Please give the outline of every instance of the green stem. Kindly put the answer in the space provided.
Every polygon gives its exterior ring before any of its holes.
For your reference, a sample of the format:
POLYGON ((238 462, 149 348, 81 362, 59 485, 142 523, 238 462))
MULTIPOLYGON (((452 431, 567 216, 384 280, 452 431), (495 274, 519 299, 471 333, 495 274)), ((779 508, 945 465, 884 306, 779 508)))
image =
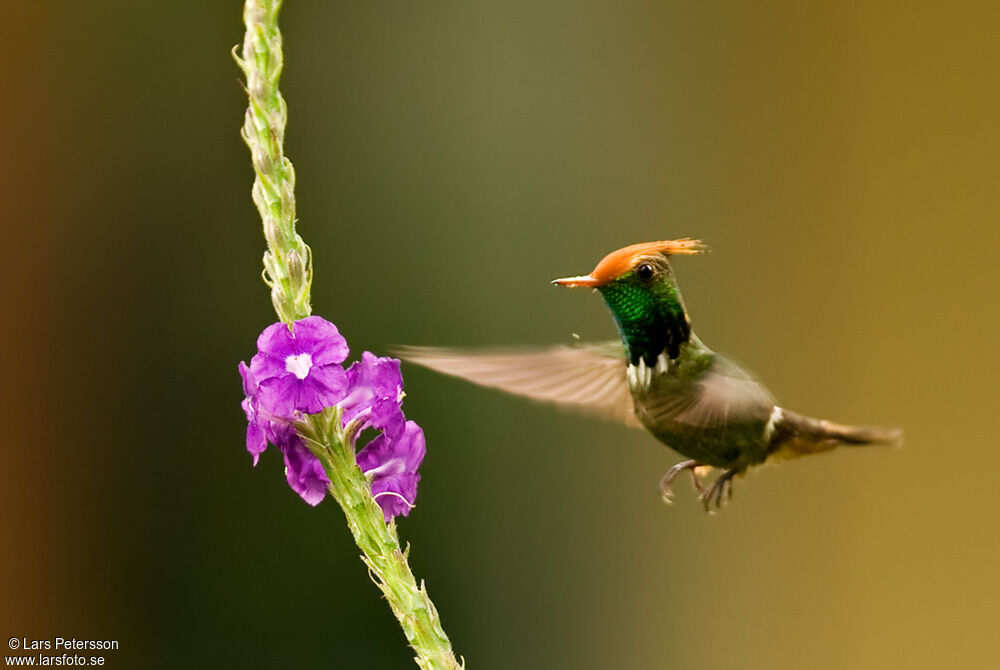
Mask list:
POLYGON ((371 494, 370 483, 357 465, 354 448, 346 437, 341 424, 339 411, 334 408, 300 423, 296 427, 312 451, 321 461, 330 481, 329 490, 343 510, 352 533, 375 583, 382 590, 416 655, 416 665, 427 670, 452 670, 462 667, 456 660, 449 640, 441 625, 439 615, 422 582, 419 587, 407 561, 407 552, 402 551, 394 522, 385 523, 381 509, 371 494))
POLYGON ((282 41, 277 21, 281 0, 246 0, 244 11, 246 29, 241 58, 233 54, 246 76, 246 87, 249 103, 241 133, 250 150, 256 177, 252 190, 252 196, 262 219, 268 250, 264 255, 264 280, 270 286, 273 305, 280 319, 287 323, 311 315, 310 290, 312 275, 311 251, 295 230, 294 167, 284 154, 283 143, 288 108, 277 86, 283 66, 282 41))
MULTIPOLYGON (((241 57, 233 55, 245 74, 249 102, 242 134, 250 150, 256 177, 251 194, 261 216, 268 250, 264 255, 264 280, 271 288, 272 303, 280 319, 289 324, 311 314, 310 289, 312 278, 311 251, 295 230, 294 169, 282 149, 288 109, 277 87, 283 63, 281 35, 276 21, 282 0, 246 0, 244 11, 246 31, 241 57)), ((415 653, 417 665, 426 670, 451 670, 462 667, 456 660, 437 613, 423 583, 418 587, 401 547, 394 522, 385 523, 382 510, 372 496, 369 482, 357 465, 353 445, 345 435, 338 408, 332 408, 297 425, 297 429, 324 467, 330 482, 329 490, 343 510, 351 531, 376 584, 381 588, 415 653)))

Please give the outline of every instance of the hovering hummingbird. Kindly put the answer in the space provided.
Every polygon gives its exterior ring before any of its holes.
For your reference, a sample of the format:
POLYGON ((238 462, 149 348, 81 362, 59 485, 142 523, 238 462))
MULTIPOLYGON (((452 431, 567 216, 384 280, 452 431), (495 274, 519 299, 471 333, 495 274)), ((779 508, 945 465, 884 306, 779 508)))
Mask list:
POLYGON ((897 444, 901 439, 901 430, 842 425, 797 414, 778 405, 768 391, 737 365, 711 350, 695 335, 670 264, 670 256, 697 254, 706 249, 699 240, 683 239, 634 244, 607 254, 588 275, 553 280, 558 286, 594 288, 601 293, 618 326, 621 342, 594 345, 560 346, 539 350, 470 351, 425 347, 405 347, 399 353, 405 360, 479 384, 535 399, 574 407, 643 428, 686 458, 669 469, 659 483, 663 500, 671 502, 674 478, 687 469, 706 511, 732 497, 732 479, 766 460, 814 454, 843 445, 897 444), (697 475, 706 466, 724 470, 710 486, 704 488, 697 475))

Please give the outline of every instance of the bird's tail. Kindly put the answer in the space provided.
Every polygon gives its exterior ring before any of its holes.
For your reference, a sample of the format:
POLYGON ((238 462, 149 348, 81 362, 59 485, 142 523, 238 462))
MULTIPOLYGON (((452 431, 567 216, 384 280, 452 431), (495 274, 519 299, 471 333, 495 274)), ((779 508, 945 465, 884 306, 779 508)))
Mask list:
POLYGON ((844 425, 829 421, 811 418, 783 410, 780 425, 775 428, 773 445, 776 451, 784 452, 790 456, 812 454, 843 446, 887 445, 892 446, 902 444, 902 430, 897 428, 890 429, 878 427, 844 425))

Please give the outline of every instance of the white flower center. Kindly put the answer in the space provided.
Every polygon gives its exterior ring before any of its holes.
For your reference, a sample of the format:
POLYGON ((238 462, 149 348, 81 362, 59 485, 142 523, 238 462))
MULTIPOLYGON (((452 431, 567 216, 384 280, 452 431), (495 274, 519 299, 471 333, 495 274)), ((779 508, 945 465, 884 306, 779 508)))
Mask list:
POLYGON ((300 380, 305 379, 309 372, 312 366, 312 359, 309 353, 300 353, 302 354, 288 356, 285 360, 285 367, 287 371, 293 374, 300 380))

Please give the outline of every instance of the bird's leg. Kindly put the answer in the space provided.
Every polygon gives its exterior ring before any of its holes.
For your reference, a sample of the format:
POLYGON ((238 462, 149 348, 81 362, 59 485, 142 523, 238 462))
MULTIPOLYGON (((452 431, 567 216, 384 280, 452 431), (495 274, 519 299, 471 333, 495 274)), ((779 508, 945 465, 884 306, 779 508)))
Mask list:
POLYGON ((672 483, 679 473, 684 470, 688 470, 691 476, 693 486, 702 494, 704 494, 704 490, 694 470, 702 465, 693 459, 683 461, 676 464, 669 469, 661 480, 660 485, 661 496, 666 503, 670 504, 673 500, 673 496, 672 483))
POLYGON ((722 503, 732 498, 732 479, 737 475, 742 473, 742 469, 731 468, 718 477, 707 490, 703 491, 700 498, 705 510, 709 512, 713 499, 717 509, 721 507, 722 503))

